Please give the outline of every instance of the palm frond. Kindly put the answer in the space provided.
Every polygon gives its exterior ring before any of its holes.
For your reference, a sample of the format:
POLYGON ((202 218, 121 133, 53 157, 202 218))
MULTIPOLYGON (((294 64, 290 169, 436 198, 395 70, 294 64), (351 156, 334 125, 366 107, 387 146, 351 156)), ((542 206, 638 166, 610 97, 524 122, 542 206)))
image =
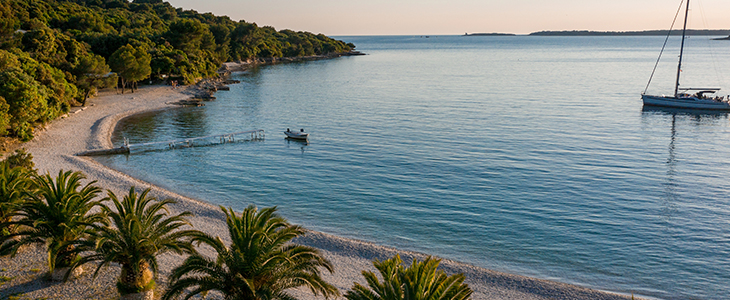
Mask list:
POLYGON ((82 258, 85 262, 98 261, 102 266, 113 262, 121 264, 123 271, 127 276, 120 277, 120 285, 127 287, 143 288, 148 282, 139 282, 140 278, 144 278, 144 272, 149 271, 157 275, 158 269, 157 255, 170 252, 178 254, 193 253, 194 249, 191 242, 193 238, 198 237, 201 233, 194 230, 180 230, 180 228, 190 224, 186 218, 192 213, 186 212, 173 216, 168 216, 167 205, 176 202, 168 199, 158 201, 155 197, 149 197, 150 188, 138 193, 132 186, 129 191, 121 200, 113 192, 109 191, 103 201, 110 201, 113 208, 106 207, 102 210, 109 216, 111 224, 100 226, 92 236, 94 241, 94 246, 90 254, 82 258))
POLYGON ((441 260, 430 257, 419 263, 415 258, 408 268, 403 267, 401 257, 397 255, 389 260, 372 262, 379 272, 383 282, 373 272, 363 271, 368 287, 355 283, 351 290, 346 293, 344 297, 350 300, 464 300, 471 298, 472 290, 464 283, 465 278, 463 274, 448 275, 443 271, 438 269, 441 260))
POLYGON ((291 240, 306 233, 303 228, 289 224, 287 220, 276 213, 276 206, 259 210, 251 204, 239 216, 230 208, 220 207, 225 215, 231 242, 230 246, 224 245, 220 239, 204 235, 194 238, 193 242, 209 244, 217 253, 215 261, 193 254, 173 271, 170 277, 171 287, 166 293, 164 299, 170 299, 179 295, 187 289, 193 290, 188 297, 193 293, 214 290, 221 292, 226 299, 290 300, 294 298, 285 291, 289 289, 303 287, 310 289, 314 294, 323 295, 327 298, 340 295, 336 288, 322 279, 320 268, 333 273, 334 268, 331 263, 322 257, 318 250, 308 247, 290 244, 291 240))
POLYGON ((90 235, 91 230, 105 220, 104 212, 93 212, 94 208, 101 205, 100 201, 93 200, 100 191, 93 180, 82 187, 81 181, 87 178, 82 173, 61 170, 55 178, 48 173, 32 177, 33 190, 24 191, 25 200, 14 215, 19 219, 12 224, 26 228, 14 234, 21 240, 9 245, 3 244, 0 251, 4 253, 10 251, 14 255, 19 247, 28 244, 43 241, 47 244, 47 252, 49 270, 53 271, 57 266, 70 266, 79 252, 78 245, 83 245, 78 242, 90 235))

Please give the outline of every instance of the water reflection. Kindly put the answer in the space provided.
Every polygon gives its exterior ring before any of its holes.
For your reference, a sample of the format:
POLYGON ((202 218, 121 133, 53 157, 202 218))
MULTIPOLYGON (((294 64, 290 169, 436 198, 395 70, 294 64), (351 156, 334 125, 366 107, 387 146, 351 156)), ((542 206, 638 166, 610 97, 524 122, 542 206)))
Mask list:
POLYGON ((668 146, 668 155, 666 161, 667 167, 662 210, 665 220, 668 224, 676 211, 676 204, 678 200, 678 185, 677 181, 678 173, 677 168, 678 162, 676 150, 677 152, 678 122, 685 120, 691 120, 691 122, 685 122, 697 126, 707 125, 728 118, 728 112, 724 111, 684 109, 644 106, 642 109, 642 119, 650 119, 654 116, 671 118, 670 135, 668 146))
POLYGON ((677 184, 675 178, 677 174, 676 166, 677 162, 675 152, 676 148, 675 144, 677 135, 676 128, 676 114, 671 114, 671 135, 668 148, 667 169, 667 177, 665 185, 665 193, 663 209, 663 213, 666 218, 667 223, 668 222, 676 208, 674 205, 677 200, 677 184))
POLYGON ((309 146, 309 140, 300 140, 288 138, 285 138, 287 144, 287 148, 291 148, 298 147, 300 148, 302 154, 304 154, 305 150, 305 148, 309 146))
POLYGON ((179 109, 171 111, 171 116, 172 126, 167 127, 173 131, 171 135, 178 138, 191 138, 210 135, 208 125, 208 116, 203 109, 198 109, 194 108, 192 109, 179 109))
POLYGON ((130 143, 139 143, 157 139, 157 138, 166 134, 157 130, 164 121, 161 118, 151 117, 159 113, 157 112, 153 112, 151 113, 147 113, 130 116, 120 121, 115 129, 115 133, 118 132, 127 133, 123 136, 115 134, 112 138, 112 143, 115 145, 123 145, 123 138, 128 138, 130 143))
POLYGON ((727 119, 729 112, 725 111, 713 110, 683 109, 662 107, 649 106, 643 106, 642 111, 644 117, 651 115, 687 116, 695 120, 712 120, 727 119))

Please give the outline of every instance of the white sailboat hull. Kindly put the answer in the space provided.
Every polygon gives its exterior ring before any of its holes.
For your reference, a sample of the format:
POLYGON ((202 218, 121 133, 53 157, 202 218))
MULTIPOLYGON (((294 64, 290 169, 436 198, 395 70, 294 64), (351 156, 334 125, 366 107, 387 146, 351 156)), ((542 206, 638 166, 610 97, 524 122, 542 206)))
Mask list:
POLYGON ((694 97, 684 97, 662 96, 642 95, 643 104, 646 106, 653 106, 677 108, 688 109, 717 110, 730 110, 730 103, 723 101, 718 101, 710 99, 702 99, 694 97))

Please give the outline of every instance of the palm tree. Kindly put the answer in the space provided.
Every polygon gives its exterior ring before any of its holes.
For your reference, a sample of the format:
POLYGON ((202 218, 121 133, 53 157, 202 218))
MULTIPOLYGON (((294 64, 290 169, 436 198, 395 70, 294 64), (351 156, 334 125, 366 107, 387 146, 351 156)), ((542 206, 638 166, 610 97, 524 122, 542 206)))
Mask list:
POLYGON ((373 263, 383 279, 382 284, 374 272, 366 271, 362 272, 370 288, 364 287, 356 282, 352 289, 345 294, 345 298, 349 300, 463 300, 471 298, 472 290, 464 283, 465 275, 459 274, 448 276, 443 270, 437 270, 440 260, 429 257, 421 263, 414 259, 413 263, 407 268, 403 268, 401 257, 397 254, 394 258, 380 262, 376 261, 373 263))
POLYGON ((15 229, 7 224, 12 220, 13 215, 16 214, 19 208, 31 186, 30 172, 21 167, 11 167, 9 162, 3 160, 0 164, 0 236, 10 235, 15 229))
POLYGON ((296 300, 287 290, 300 287, 307 287, 315 294, 321 294, 326 298, 339 295, 338 289, 321 279, 320 267, 333 274, 333 268, 330 262, 322 257, 317 249, 305 246, 289 243, 293 238, 304 235, 306 230, 301 227, 289 224, 287 220, 276 213, 276 207, 265 208, 258 212, 255 206, 249 205, 238 218, 232 209, 221 208, 226 215, 226 221, 232 242, 230 247, 226 247, 219 237, 202 236, 196 240, 212 247, 217 253, 217 258, 213 260, 198 254, 193 254, 184 261, 182 265, 174 269, 170 277, 170 285, 162 299, 175 299, 187 289, 191 289, 185 299, 214 290, 221 292, 226 299, 267 300, 296 300))
POLYGON ((34 176, 33 180, 36 190, 32 193, 26 193, 28 200, 24 201, 16 215, 20 219, 7 223, 11 226, 18 226, 17 231, 5 237, 18 237, 18 240, 8 239, 0 246, 0 253, 9 253, 14 256, 22 245, 38 243, 45 243, 47 247, 49 272, 54 280, 60 280, 62 276, 77 258, 79 252, 83 250, 73 245, 90 234, 92 229, 99 223, 105 221, 105 215, 98 211, 92 211, 97 206, 101 206, 100 201, 92 201, 100 191, 93 181, 82 187, 80 182, 86 177, 81 173, 61 170, 54 181, 50 174, 34 176))
POLYGON ((170 216, 166 206, 177 202, 171 199, 167 199, 160 201, 153 197, 148 197, 149 189, 144 190, 140 195, 135 192, 135 187, 131 187, 128 193, 121 202, 113 192, 109 191, 107 199, 112 201, 115 211, 105 205, 102 209, 112 221, 114 227, 110 226, 99 227, 94 236, 88 243, 93 243, 93 247, 89 244, 92 254, 81 258, 75 265, 81 265, 88 262, 97 261, 101 262, 93 276, 96 276, 101 268, 113 262, 121 265, 121 273, 117 284, 117 288, 123 299, 144 292, 151 298, 155 285, 154 278, 158 271, 157 256, 169 252, 179 254, 195 252, 190 239, 203 233, 193 230, 177 230, 182 227, 190 224, 186 218, 193 214, 187 211, 179 214, 170 216))

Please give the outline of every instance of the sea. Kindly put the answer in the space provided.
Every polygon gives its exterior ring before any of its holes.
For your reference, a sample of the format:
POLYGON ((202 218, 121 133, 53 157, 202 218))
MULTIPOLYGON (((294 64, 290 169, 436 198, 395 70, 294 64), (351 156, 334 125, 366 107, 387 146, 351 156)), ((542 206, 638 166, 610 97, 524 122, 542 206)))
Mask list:
MULTIPOLYGON (((655 299, 730 299, 730 119, 728 113, 643 108, 640 93, 673 94, 678 60, 679 37, 670 37, 661 59, 657 59, 666 37, 414 36, 336 36, 368 55, 261 66, 231 76, 242 82, 216 94, 217 99, 201 107, 177 108, 134 116, 121 121, 112 137, 115 145, 164 141, 258 129, 265 130, 265 139, 218 145, 136 153, 98 158, 107 166, 190 197, 239 210, 253 203, 259 207, 277 206, 282 216, 309 229, 405 250, 421 252, 490 269, 655 299), (282 131, 289 129, 310 132, 309 142, 286 140, 282 131)), ((730 41, 717 41, 705 36, 688 37, 681 72, 680 87, 730 89, 730 41)))

